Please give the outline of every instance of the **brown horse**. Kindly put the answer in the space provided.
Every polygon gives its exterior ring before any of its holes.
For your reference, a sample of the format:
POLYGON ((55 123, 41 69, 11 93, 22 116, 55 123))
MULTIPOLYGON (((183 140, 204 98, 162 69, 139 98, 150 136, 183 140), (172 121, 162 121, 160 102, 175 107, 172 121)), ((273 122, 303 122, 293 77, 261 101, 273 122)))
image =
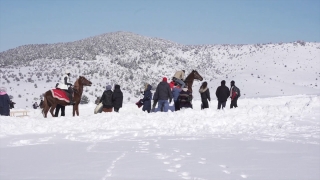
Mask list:
MULTIPOLYGON (((75 103, 73 106, 73 116, 75 116, 75 112, 79 117, 79 105, 82 95, 84 86, 91 86, 92 84, 93 83, 85 78, 86 77, 80 76, 76 81, 73 88, 74 90, 74 99, 73 99, 75 103)), ((54 118, 53 110, 54 111, 57 105, 57 104, 65 106, 70 104, 69 103, 55 98, 53 96, 51 90, 48 90, 44 95, 44 100, 42 113, 46 119, 47 115, 49 109, 51 114, 54 118)))
POLYGON ((184 80, 186 86, 188 86, 188 90, 192 93, 192 86, 195 78, 196 79, 202 81, 203 79, 201 75, 195 70, 194 70, 186 77, 185 82, 184 80))

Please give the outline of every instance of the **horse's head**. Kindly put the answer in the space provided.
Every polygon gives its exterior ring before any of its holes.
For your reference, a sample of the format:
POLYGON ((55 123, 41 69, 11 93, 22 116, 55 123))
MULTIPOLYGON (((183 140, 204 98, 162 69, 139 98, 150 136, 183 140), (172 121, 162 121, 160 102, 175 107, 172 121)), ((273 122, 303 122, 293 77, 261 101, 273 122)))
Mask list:
POLYGON ((85 86, 91 86, 92 84, 93 83, 85 78, 86 77, 80 76, 79 79, 82 85, 85 86))
POLYGON ((202 81, 203 79, 201 75, 195 70, 192 71, 192 72, 194 76, 194 80, 195 79, 202 81))

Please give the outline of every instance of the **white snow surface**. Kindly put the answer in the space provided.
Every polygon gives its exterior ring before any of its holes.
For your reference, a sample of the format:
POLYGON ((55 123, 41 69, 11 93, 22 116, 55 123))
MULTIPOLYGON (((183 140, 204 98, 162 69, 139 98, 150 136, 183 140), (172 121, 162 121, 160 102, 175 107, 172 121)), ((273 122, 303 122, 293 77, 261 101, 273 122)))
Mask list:
POLYGON ((240 98, 238 102, 239 107, 235 109, 228 109, 229 101, 226 109, 216 110, 217 101, 213 100, 210 104, 210 109, 200 110, 200 100, 193 101, 194 109, 184 109, 178 112, 158 112, 147 114, 132 103, 125 103, 118 113, 109 113, 93 114, 94 104, 80 105, 80 116, 72 117, 72 107, 66 107, 66 117, 52 118, 43 119, 40 109, 27 109, 30 115, 26 117, 0 117, 0 179, 86 179, 90 180, 125 179, 191 179, 204 180, 219 179, 223 180, 232 179, 298 179, 320 179, 320 121, 320 95, 296 95, 288 96, 261 98, 240 98))
POLYGON ((96 60, 63 60, 41 59, 32 61, 25 66, 15 67, 0 67, 0 84, 6 88, 17 104, 12 111, 27 110, 29 117, 0 117, 0 180, 48 180, 52 179, 85 180, 177 180, 181 179, 202 180, 236 180, 240 179, 263 180, 320 180, 320 174, 320 67, 320 43, 287 43, 256 45, 222 45, 187 47, 173 47, 165 51, 148 49, 137 51, 125 48, 129 41, 125 41, 122 45, 126 53, 106 54, 97 56, 96 60), (134 104, 139 98, 139 92, 146 82, 156 86, 165 75, 170 80, 175 71, 185 69, 187 75, 195 68, 208 83, 211 95, 210 109, 200 110, 200 98, 198 90, 202 82, 195 81, 193 85, 194 92, 193 109, 185 109, 178 112, 167 112, 145 113, 134 104), (72 118, 72 107, 66 107, 66 117, 53 118, 50 114, 47 119, 43 118, 40 109, 31 109, 34 102, 39 102, 41 94, 55 86, 66 68, 72 72, 72 83, 81 75, 92 81, 93 86, 84 88, 84 93, 90 100, 89 104, 80 104, 80 116, 72 118), (124 104, 119 113, 110 113, 94 114, 94 100, 103 93, 106 83, 120 85, 124 95, 124 104), (217 110, 216 89, 222 80, 226 80, 228 88, 231 80, 235 81, 242 94, 238 102, 238 109, 229 109, 230 99, 225 110, 217 110))

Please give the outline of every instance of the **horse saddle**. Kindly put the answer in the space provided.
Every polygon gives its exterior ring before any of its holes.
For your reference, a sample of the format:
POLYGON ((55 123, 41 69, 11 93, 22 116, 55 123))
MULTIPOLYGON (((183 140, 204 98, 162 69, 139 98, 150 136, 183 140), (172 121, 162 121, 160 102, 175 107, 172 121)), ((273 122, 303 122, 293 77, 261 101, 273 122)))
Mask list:
POLYGON ((52 94, 54 98, 64 101, 68 103, 70 103, 70 98, 69 100, 68 94, 67 92, 61 89, 51 89, 52 94))

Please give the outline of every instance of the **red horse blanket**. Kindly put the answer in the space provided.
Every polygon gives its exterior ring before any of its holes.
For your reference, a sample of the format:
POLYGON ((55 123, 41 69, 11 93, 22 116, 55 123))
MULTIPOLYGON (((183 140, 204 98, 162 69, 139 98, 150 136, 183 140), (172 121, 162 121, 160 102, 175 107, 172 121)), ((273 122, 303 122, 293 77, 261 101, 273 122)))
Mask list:
POLYGON ((53 97, 63 101, 66 101, 68 104, 70 101, 68 97, 67 94, 64 90, 58 89, 51 89, 51 90, 53 97))

